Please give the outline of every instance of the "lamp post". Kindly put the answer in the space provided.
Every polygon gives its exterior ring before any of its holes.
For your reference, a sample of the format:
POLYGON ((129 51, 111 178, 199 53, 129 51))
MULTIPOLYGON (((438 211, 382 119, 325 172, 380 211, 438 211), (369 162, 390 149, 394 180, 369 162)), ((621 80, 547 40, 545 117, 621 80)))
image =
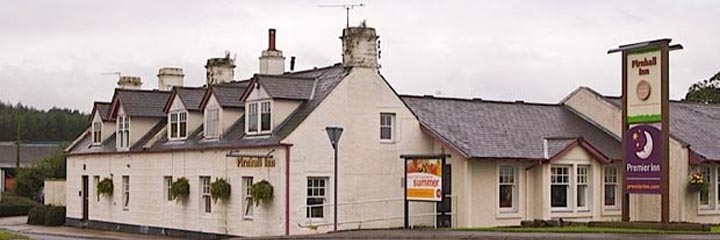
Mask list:
POLYGON ((334 201, 333 205, 334 221, 334 226, 333 228, 335 232, 337 231, 338 219, 337 221, 338 212, 337 214, 338 184, 338 143, 340 138, 343 131, 343 127, 333 126, 326 127, 326 131, 330 140, 332 146, 334 150, 334 182, 333 187, 334 201))

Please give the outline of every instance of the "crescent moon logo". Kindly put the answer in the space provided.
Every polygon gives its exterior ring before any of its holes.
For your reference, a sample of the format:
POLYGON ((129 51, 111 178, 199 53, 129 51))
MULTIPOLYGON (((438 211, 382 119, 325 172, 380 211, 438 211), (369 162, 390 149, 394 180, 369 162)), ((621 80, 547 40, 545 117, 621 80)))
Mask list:
POLYGON ((645 131, 643 131, 644 134, 646 139, 646 143, 642 150, 637 152, 636 151, 636 156, 641 159, 644 160, 648 158, 651 154, 653 150, 653 141, 652 137, 649 132, 645 131))

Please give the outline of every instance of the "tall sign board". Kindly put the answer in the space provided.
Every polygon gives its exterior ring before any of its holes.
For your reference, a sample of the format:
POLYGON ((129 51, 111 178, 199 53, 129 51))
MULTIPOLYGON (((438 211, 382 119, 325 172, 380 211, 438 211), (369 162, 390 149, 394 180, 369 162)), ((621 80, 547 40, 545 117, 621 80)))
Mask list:
POLYGON ((443 180, 447 180, 444 175, 443 167, 445 167, 446 159, 451 156, 448 154, 443 153, 441 154, 408 154, 399 156, 403 159, 404 169, 404 228, 409 229, 409 201, 415 201, 434 202, 438 203, 443 201, 443 180))
POLYGON ((652 41, 623 45, 607 53, 622 52, 622 137, 624 157, 624 191, 622 205, 622 221, 629 221, 629 194, 661 194, 661 222, 669 223, 669 88, 669 50, 683 49, 681 45, 670 46, 671 39, 661 39, 652 41))

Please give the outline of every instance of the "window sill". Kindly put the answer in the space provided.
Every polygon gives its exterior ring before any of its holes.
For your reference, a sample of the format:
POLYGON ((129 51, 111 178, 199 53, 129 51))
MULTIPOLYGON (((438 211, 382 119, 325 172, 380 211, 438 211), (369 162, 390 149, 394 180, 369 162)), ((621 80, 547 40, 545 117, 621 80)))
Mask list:
POLYGON ((254 219, 254 217, 252 216, 244 216, 243 219, 245 221, 253 221, 254 219))
POLYGON ((514 219, 521 218, 521 216, 518 210, 513 210, 507 209, 509 210, 500 210, 497 212, 496 213, 496 219, 514 219))
POLYGON ((554 208, 556 209, 551 209, 551 213, 573 213, 573 210, 568 208, 554 208))
POLYGON ((306 224, 320 223, 323 224, 321 223, 326 223, 325 219, 323 218, 306 218, 306 224))
POLYGON ((383 144, 394 144, 397 142, 393 140, 380 140, 380 143, 383 144))
POLYGON ((696 213, 700 216, 716 215, 720 215, 720 211, 717 210, 709 207, 707 208, 698 208, 698 213, 696 213))

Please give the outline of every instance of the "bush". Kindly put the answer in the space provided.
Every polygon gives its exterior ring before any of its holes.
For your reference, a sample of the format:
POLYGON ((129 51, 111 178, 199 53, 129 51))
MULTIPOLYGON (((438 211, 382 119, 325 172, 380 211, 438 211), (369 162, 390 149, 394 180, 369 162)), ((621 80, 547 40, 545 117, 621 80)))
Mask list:
POLYGON ((39 203, 35 202, 30 199, 22 197, 12 196, 6 196, 4 193, 2 197, 2 202, 0 202, 0 217, 16 216, 20 216, 27 215, 30 209, 37 206, 41 206, 39 203))
POLYGON ((14 191, 16 195, 29 198, 34 198, 36 193, 40 191, 43 186, 45 177, 42 169, 37 167, 32 167, 28 168, 23 168, 17 169, 16 182, 14 191))
POLYGON ((31 209, 28 215, 28 224, 33 225, 58 226, 64 224, 66 215, 66 211, 65 207, 54 206, 48 205, 43 206, 39 206, 31 209))
POLYGON ((211 184, 211 196, 216 203, 218 199, 225 201, 229 199, 231 191, 231 187, 229 183, 223 178, 216 178, 216 180, 212 183, 211 184))
POLYGON ((113 194, 114 186, 111 178, 105 178, 99 182, 96 187, 97 189, 97 193, 101 195, 112 196, 113 194))
POLYGON ((274 197, 273 194, 273 187, 270 183, 265 180, 256 183, 252 185, 251 189, 251 193, 252 199, 256 206, 260 205, 262 202, 262 204, 266 204, 272 201, 274 197))
POLYGON ((176 180, 176 181, 172 183, 171 188, 171 194, 172 199, 177 200, 186 200, 189 195, 189 183, 187 179, 188 178, 182 177, 176 180))

